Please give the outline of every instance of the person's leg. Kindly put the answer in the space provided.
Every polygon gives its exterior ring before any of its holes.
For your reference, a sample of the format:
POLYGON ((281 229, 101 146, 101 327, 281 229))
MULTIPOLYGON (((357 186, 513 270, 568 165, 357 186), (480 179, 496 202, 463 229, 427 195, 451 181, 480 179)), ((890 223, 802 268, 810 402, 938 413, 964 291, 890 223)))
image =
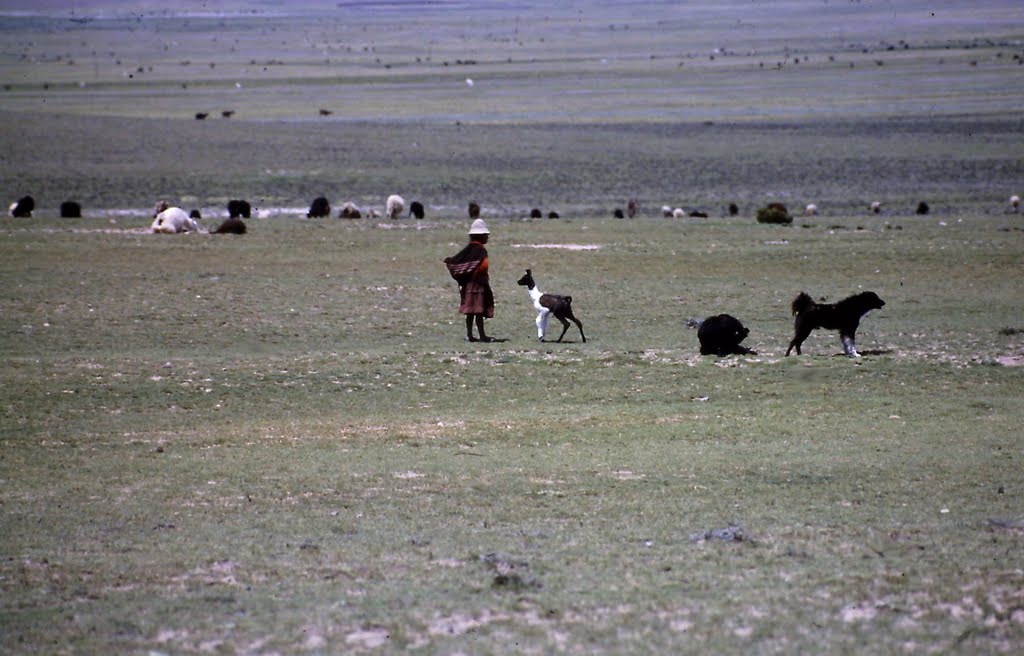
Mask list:
POLYGON ((484 323, 484 317, 483 313, 475 315, 476 319, 477 330, 479 334, 481 341, 489 341, 489 337, 485 334, 484 323))
POLYGON ((467 314, 465 318, 466 326, 466 340, 472 342, 477 341, 473 334, 472 329, 474 317, 478 315, 467 314))

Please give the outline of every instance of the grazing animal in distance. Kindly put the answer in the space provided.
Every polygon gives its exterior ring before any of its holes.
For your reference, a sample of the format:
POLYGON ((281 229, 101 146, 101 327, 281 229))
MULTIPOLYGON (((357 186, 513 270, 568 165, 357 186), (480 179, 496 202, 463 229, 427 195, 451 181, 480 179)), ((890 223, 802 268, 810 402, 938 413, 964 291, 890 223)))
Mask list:
POLYGON ((322 116, 329 116, 333 114, 333 111, 326 109, 321 108, 320 110, 319 108, 319 115, 322 116))
POLYGON ((921 201, 918 205, 916 209, 916 215, 926 215, 930 212, 930 208, 927 202, 921 201))
POLYGON ((357 206, 352 202, 348 200, 342 207, 337 218, 354 219, 362 218, 362 214, 357 206))
POLYGON ((884 308, 885 302, 873 291, 865 291, 846 298, 834 304, 816 303, 806 292, 800 292, 790 305, 795 318, 794 335, 785 354, 787 357, 794 348, 800 356, 801 345, 814 329, 839 330, 844 352, 851 357, 859 357, 855 344, 856 333, 861 319, 870 310, 884 308))
MULTIPOLYGON (((151 226, 151 232, 161 234, 173 234, 189 232, 199 232, 199 225, 183 210, 177 207, 165 207, 155 215, 154 220, 151 226)), ((165 203, 161 203, 158 207, 168 205, 165 203)))
POLYGON ((199 209, 192 209, 189 213, 189 217, 195 220, 201 220, 202 218, 201 213, 199 209))
POLYGON ((422 203, 418 201, 413 201, 410 205, 410 215, 418 220, 422 220, 425 216, 425 209, 422 203))
POLYGON ((221 112, 221 114, 223 118, 230 118, 235 114, 235 110, 225 110, 221 112))
POLYGON ((307 218, 320 218, 329 217, 331 213, 331 208, 328 201, 325 197, 321 196, 314 199, 307 214, 307 218))
POLYGON ((625 215, 622 209, 620 208, 615 208, 613 212, 613 214, 614 218, 619 219, 624 219, 625 215))
POLYGON ((15 218, 31 218, 35 207, 35 202, 33 197, 29 195, 21 198, 10 205, 10 215, 15 218))
POLYGON ((559 219, 560 217, 559 213, 555 211, 550 211, 547 216, 548 219, 559 219))
POLYGON ((663 218, 671 218, 673 215, 673 209, 667 205, 663 205, 661 209, 663 218))
POLYGON ((470 202, 468 205, 468 212, 469 218, 474 219, 479 218, 481 211, 480 205, 475 202, 470 202))
POLYGON ((543 217, 542 213, 540 209, 538 208, 533 208, 530 212, 530 218, 533 219, 538 219, 543 217))
POLYGON ((220 226, 213 231, 212 234, 246 234, 248 228, 241 218, 235 217, 229 217, 222 222, 220 226))
POLYGON ((739 206, 735 203, 730 203, 728 207, 728 212, 730 216, 734 216, 738 215, 739 211, 739 206))
POLYGON ((720 314, 708 317, 702 321, 696 322, 688 322, 692 325, 696 324, 698 329, 698 339, 700 343, 700 354, 705 355, 717 355, 722 356, 734 354, 755 354, 753 350, 739 345, 749 334, 749 330, 736 318, 728 314, 720 314))
POLYGON ((587 341, 580 321, 574 316, 572 308, 572 297, 567 295, 545 294, 537 288, 530 269, 526 269, 526 273, 517 281, 518 285, 526 287, 535 308, 538 312, 536 323, 540 342, 545 340, 549 318, 552 314, 563 324, 563 330, 557 341, 561 342, 570 326, 570 320, 578 326, 583 343, 587 341))
POLYGON ((818 209, 817 204, 811 203, 806 205, 804 212, 805 216, 814 216, 818 214, 818 209))
POLYGON ((251 206, 246 200, 230 200, 227 205, 230 218, 251 218, 251 206))
POLYGON ((1020 208, 1020 197, 1017 195, 1012 195, 1009 200, 1010 210, 1013 214, 1019 212, 1020 208))
POLYGON ((207 112, 197 112, 195 115, 195 119, 198 120, 204 120, 207 118, 208 114, 207 112))
POLYGON ((704 212, 696 210, 692 210, 689 214, 690 217, 695 218, 708 218, 708 214, 704 212))
POLYGON ((388 218, 392 220, 397 219, 404 210, 405 206, 405 200, 400 195, 392 194, 386 200, 385 213, 388 218))
POLYGON ((881 211, 881 202, 877 201, 872 201, 869 208, 872 213, 879 214, 881 211))
POLYGON ((81 205, 75 201, 68 200, 61 203, 59 210, 61 218, 81 218, 82 214, 81 205))

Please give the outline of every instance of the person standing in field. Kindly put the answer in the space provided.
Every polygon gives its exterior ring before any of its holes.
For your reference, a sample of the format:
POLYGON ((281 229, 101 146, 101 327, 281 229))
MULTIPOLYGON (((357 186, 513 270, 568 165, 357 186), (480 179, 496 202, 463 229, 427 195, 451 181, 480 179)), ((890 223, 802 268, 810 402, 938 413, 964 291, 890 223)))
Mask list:
POLYGON ((493 339, 486 335, 484 327, 484 319, 494 317, 494 297, 489 283, 488 268, 488 253, 485 247, 490 234, 486 223, 481 219, 475 219, 472 224, 469 233, 469 243, 458 253, 444 260, 449 272, 459 285, 460 295, 460 303, 459 312, 465 316, 467 342, 489 342, 493 339), (473 336, 473 324, 475 323, 479 338, 473 336))

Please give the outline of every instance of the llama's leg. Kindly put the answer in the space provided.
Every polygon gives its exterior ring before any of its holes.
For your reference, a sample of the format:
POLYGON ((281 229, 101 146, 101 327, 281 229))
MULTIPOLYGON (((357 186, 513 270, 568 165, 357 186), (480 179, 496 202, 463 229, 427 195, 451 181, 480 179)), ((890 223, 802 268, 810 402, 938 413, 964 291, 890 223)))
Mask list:
POLYGON ((568 314, 568 318, 575 323, 579 330, 581 335, 582 341, 584 343, 587 341, 583 330, 582 324, 572 313, 568 314))
POLYGON ((540 341, 544 341, 546 335, 548 323, 551 311, 546 308, 540 310, 536 319, 536 323, 538 331, 538 338, 540 341))
POLYGON ((860 356, 855 347, 855 340, 853 335, 842 334, 841 336, 844 352, 851 357, 860 357, 860 356))
POLYGON ((556 318, 562 323, 563 329, 557 341, 561 342, 564 336, 568 330, 571 325, 569 321, 561 316, 556 315, 556 318))

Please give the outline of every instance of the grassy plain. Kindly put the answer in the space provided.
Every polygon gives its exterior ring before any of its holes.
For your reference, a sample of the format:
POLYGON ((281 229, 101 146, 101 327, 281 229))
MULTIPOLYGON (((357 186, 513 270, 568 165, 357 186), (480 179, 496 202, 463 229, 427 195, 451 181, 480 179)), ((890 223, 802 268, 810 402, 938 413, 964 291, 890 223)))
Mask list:
POLYGON ((1024 230, 1004 206, 1021 182, 1024 129, 1005 89, 1019 77, 1021 23, 1009 3, 940 10, 936 22, 904 16, 926 5, 910 2, 899 8, 777 3, 785 11, 741 14, 652 2, 522 13, 494 3, 476 12, 325 10, 321 17, 152 17, 142 22, 3 18, 0 189, 37 198, 36 219, 0 219, 0 650, 9 653, 366 653, 417 650, 432 653, 1015 653, 1024 643, 1024 474, 1021 469, 1024 230), (497 344, 467 344, 442 259, 463 244, 467 200, 482 201, 492 232, 497 344), (799 289, 833 299, 872 288, 889 303, 863 322, 857 361, 842 357, 835 334, 813 334, 802 357, 782 357, 792 327, 787 305, 799 289), (232 196, 275 210, 241 237, 147 235, 147 210, 158 197, 203 209, 210 226, 232 196), (570 292, 591 341, 539 345, 526 293, 513 282, 529 266, 545 290, 570 292), (300 220, 314 194, 378 206, 394 190, 428 204, 425 222, 300 220), (757 356, 703 359, 685 319, 722 312, 742 318, 757 356), (755 206, 771 200, 820 205, 824 213, 782 228, 753 223, 755 206), (704 209, 709 219, 660 219, 661 204, 704 209), (55 206, 69 196, 84 202, 86 219, 59 220, 55 206), (609 218, 630 197, 641 198, 643 213, 631 222, 609 218), (531 206, 560 210, 563 220, 522 220, 531 206), (701 538, 735 523, 742 539, 701 538), (912 214, 919 199, 933 207, 927 217, 912 214), (876 198, 886 204, 878 217, 864 210, 876 198))

